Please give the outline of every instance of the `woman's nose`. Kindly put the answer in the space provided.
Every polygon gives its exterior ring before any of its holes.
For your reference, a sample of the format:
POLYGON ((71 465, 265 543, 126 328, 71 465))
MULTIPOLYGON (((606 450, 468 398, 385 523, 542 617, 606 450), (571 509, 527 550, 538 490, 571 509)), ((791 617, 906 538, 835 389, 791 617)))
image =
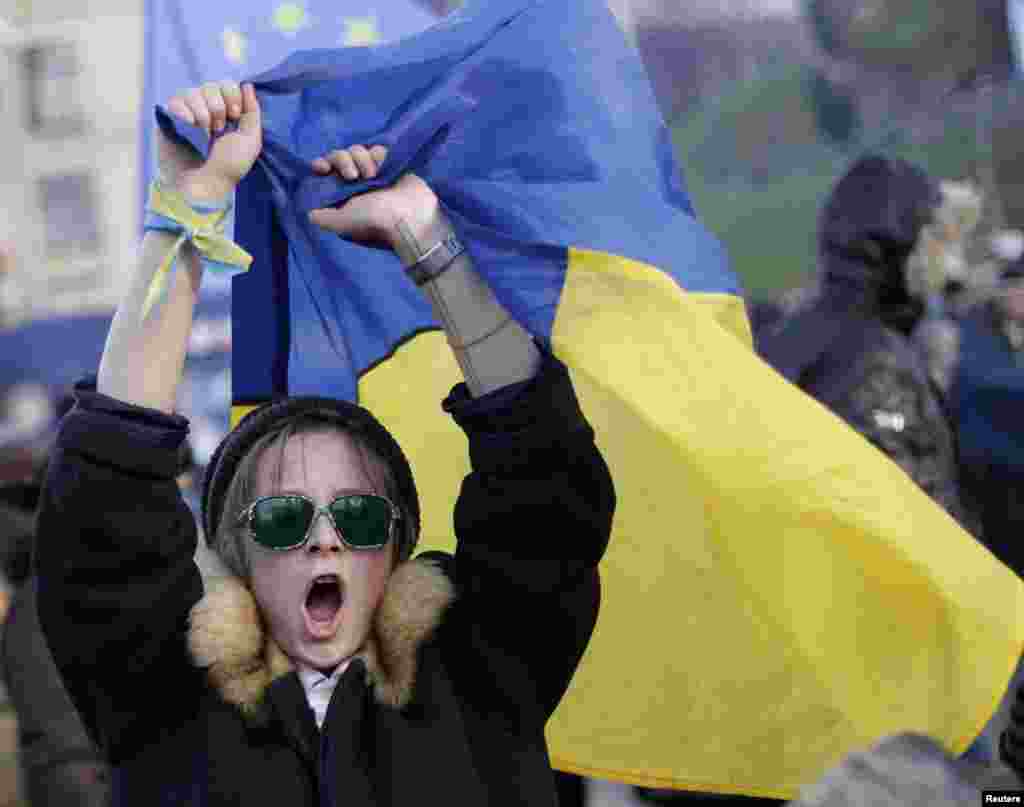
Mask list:
POLYGON ((324 510, 319 510, 315 516, 310 528, 310 534, 307 546, 310 552, 325 551, 340 552, 342 547, 340 537, 329 514, 324 510))

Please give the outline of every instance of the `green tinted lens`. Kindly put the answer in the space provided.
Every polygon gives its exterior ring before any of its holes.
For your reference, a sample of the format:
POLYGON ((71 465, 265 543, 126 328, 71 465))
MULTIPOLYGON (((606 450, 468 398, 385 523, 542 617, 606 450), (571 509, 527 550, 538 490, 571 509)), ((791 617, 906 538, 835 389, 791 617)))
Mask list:
POLYGON ((314 506, 306 500, 292 496, 273 496, 261 500, 254 505, 250 522, 250 526, 255 540, 262 545, 272 549, 284 549, 298 546, 303 542, 315 512, 314 506))
POLYGON ((329 508, 336 525, 341 532, 344 542, 356 549, 380 548, 387 543, 390 533, 392 515, 389 502, 381 497, 369 495, 344 495, 333 501, 329 508))

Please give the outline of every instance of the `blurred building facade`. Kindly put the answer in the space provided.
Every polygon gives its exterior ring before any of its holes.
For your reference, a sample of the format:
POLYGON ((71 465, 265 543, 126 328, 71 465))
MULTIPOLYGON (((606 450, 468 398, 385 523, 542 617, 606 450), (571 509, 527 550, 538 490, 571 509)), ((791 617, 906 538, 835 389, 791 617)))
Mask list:
POLYGON ((41 317, 113 309, 133 260, 138 234, 139 105, 143 78, 143 0, 0 0, 0 140, 4 153, 0 159, 0 251, 8 256, 0 263, 0 327, 41 317))

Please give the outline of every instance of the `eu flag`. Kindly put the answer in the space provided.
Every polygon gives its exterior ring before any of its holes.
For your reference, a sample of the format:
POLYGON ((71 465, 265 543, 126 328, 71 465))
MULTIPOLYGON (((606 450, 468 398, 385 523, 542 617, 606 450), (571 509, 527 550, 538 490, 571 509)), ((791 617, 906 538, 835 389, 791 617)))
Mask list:
MULTIPOLYGON (((233 280, 233 388, 235 414, 276 395, 313 392, 361 400, 390 427, 411 458, 424 505, 422 538, 427 548, 451 549, 451 507, 468 466, 464 439, 438 405, 460 374, 429 308, 391 253, 340 240, 308 223, 306 214, 415 171, 432 186, 482 275, 514 317, 565 361, 615 479, 619 500, 611 546, 603 566, 603 605, 596 635, 547 731, 553 763, 568 771, 645 785, 788 798, 847 752, 895 731, 923 731, 962 751, 992 713, 1024 644, 1022 584, 860 436, 757 359, 736 284, 722 249, 696 219, 643 68, 603 4, 594 0, 483 0, 465 5, 433 27, 389 45, 302 50, 253 79, 265 114, 265 150, 237 193, 236 240, 255 258, 251 271, 233 280), (351 187, 309 169, 314 157, 354 143, 387 145, 390 152, 380 178, 351 187)), ((206 151, 203 135, 158 113, 159 123, 206 151)))

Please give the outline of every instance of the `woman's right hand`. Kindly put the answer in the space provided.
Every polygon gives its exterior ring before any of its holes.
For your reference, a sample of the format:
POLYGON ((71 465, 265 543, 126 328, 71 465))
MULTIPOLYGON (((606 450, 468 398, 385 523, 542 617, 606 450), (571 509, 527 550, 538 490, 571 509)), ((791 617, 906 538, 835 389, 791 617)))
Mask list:
POLYGON ((166 184, 198 200, 221 200, 230 195, 255 162, 262 148, 262 131, 261 110, 252 84, 239 85, 230 81, 222 81, 191 89, 170 99, 166 107, 172 115, 185 122, 203 128, 211 137, 223 131, 228 121, 238 122, 237 130, 223 135, 216 140, 205 162, 189 148, 172 141, 158 129, 160 177, 166 184))

